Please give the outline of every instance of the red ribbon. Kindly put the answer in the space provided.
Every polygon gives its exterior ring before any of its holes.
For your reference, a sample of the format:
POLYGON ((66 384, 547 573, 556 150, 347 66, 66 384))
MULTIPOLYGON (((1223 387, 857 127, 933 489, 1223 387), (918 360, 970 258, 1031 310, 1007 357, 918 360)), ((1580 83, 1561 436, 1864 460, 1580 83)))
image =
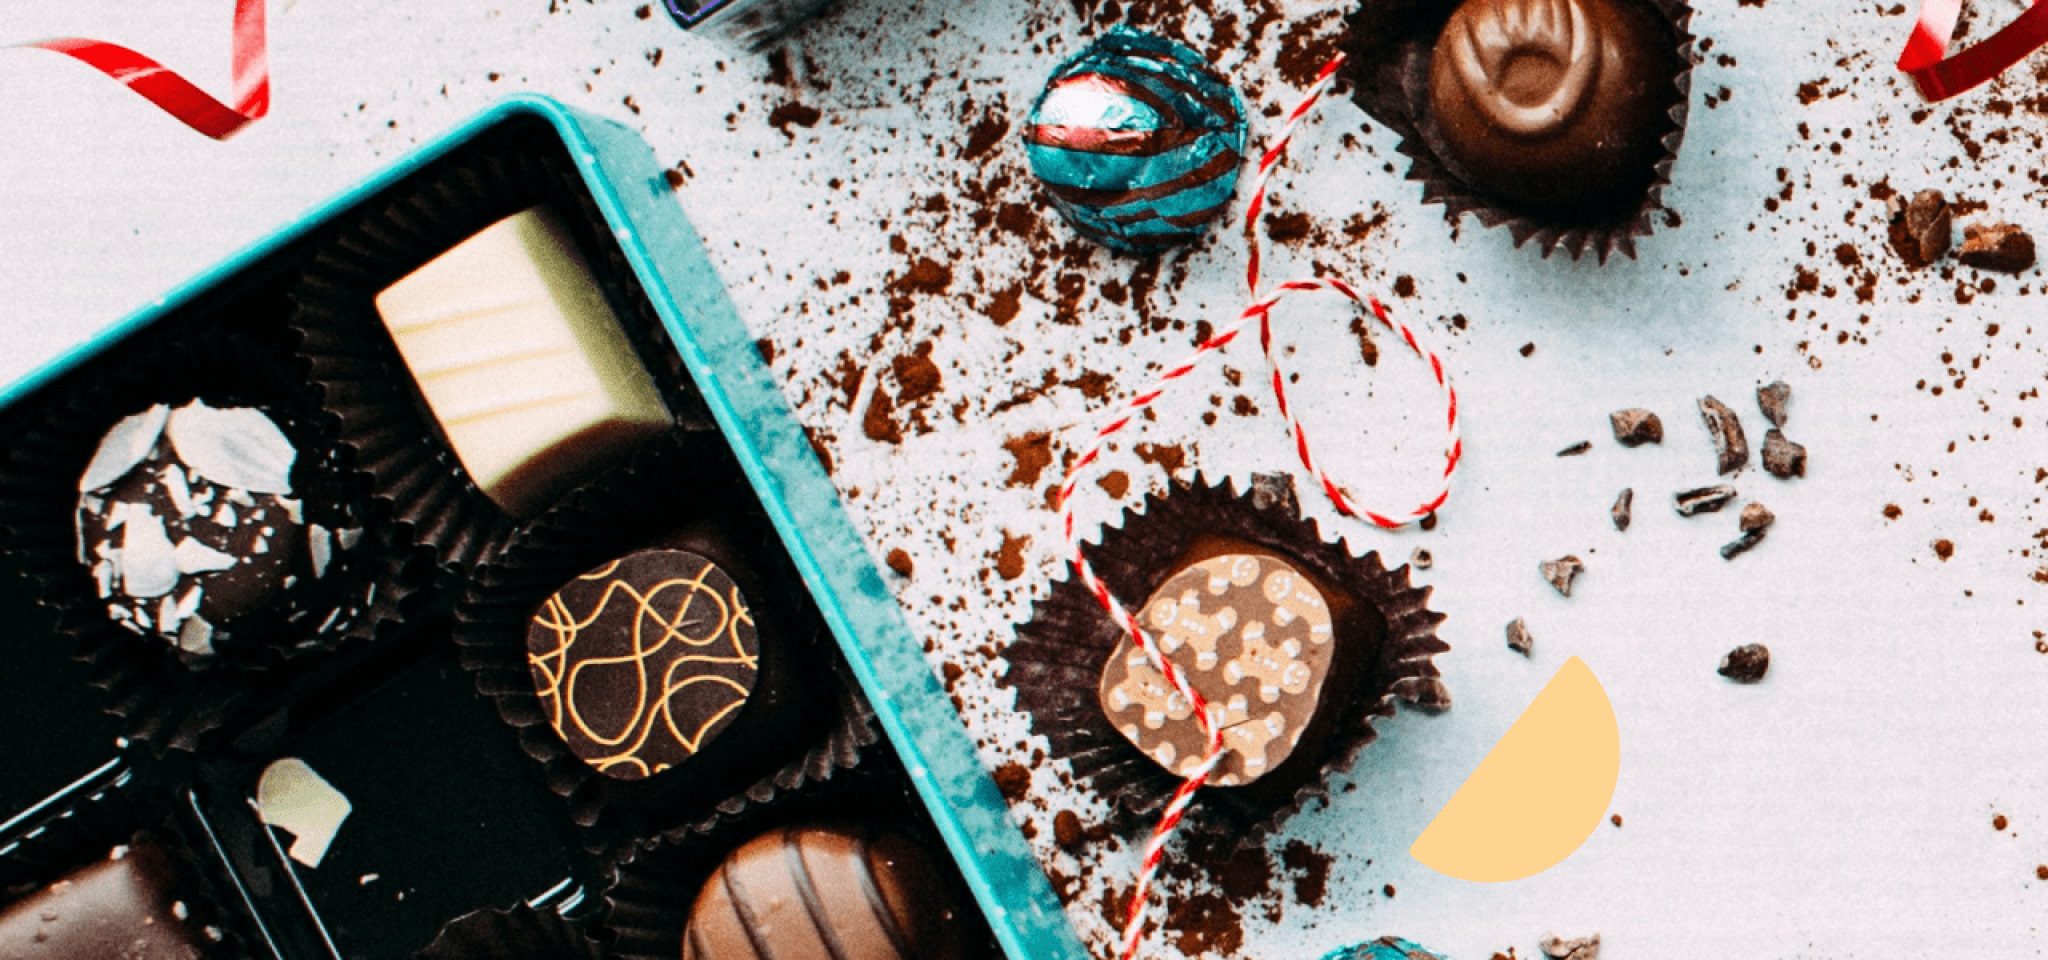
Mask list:
POLYGON ((1925 0, 1897 65, 1898 69, 1912 76, 1924 97, 1930 101, 1945 100, 1987 82, 2048 43, 2048 3, 2037 0, 2011 24, 1986 39, 1951 56, 1947 52, 1960 14, 1960 0, 1925 0))
POLYGON ((97 40, 63 37, 23 43, 17 46, 42 49, 70 56, 117 81, 198 132, 218 140, 226 139, 249 123, 266 115, 271 103, 263 0, 236 0, 232 45, 233 106, 220 102, 189 81, 150 58, 128 48, 97 40))

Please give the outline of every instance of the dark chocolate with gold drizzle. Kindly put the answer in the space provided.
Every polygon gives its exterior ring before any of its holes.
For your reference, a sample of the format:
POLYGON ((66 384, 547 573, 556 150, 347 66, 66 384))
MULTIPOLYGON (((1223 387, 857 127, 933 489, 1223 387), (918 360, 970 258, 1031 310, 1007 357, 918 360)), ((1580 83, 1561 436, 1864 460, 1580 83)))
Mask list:
POLYGON ((747 601, 728 572, 702 555, 683 550, 653 549, 636 552, 584 574, 555 592, 533 613, 527 632, 528 661, 536 691, 554 729, 577 756, 605 775, 620 780, 642 780, 687 761, 732 724, 755 690, 761 646, 747 601))

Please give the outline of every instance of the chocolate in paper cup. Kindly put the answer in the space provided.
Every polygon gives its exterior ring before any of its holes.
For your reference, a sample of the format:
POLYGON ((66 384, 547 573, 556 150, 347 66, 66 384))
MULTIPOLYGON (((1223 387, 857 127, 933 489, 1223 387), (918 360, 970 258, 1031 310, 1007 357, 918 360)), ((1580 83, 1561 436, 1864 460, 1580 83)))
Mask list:
POLYGON ((477 911, 451 921, 428 947, 415 954, 415 960, 500 960, 509 956, 534 960, 599 960, 604 955, 582 922, 566 918, 558 913, 523 905, 510 910, 490 909, 477 911))
POLYGON ((1639 173, 1640 181, 1623 183, 1612 198, 1571 211, 1537 209, 1489 194, 1458 168, 1435 121, 1430 100, 1430 78, 1436 41, 1460 0, 1364 0, 1348 18, 1350 60, 1343 72, 1361 109, 1399 136, 1398 150, 1410 160, 1406 178, 1423 184, 1423 202, 1444 205, 1446 220, 1454 224, 1469 213, 1484 226, 1508 228, 1517 247, 1533 242, 1545 258, 1561 249, 1576 259, 1590 252, 1603 264, 1613 252, 1634 259, 1636 240, 1653 232, 1663 219, 1675 220, 1661 201, 1684 136, 1689 109, 1694 42, 1690 27, 1693 9, 1685 0, 1614 0, 1619 4, 1639 4, 1653 14, 1659 26, 1668 27, 1671 58, 1669 129, 1660 137, 1662 152, 1639 173))
MULTIPOLYGON (((567 497, 525 527, 507 547, 480 566, 458 605, 455 638, 479 691, 494 702, 501 717, 518 731, 518 740, 598 848, 655 830, 715 823, 857 764, 864 750, 880 741, 872 713, 845 670, 802 581, 720 434, 682 433, 657 442, 599 481, 567 497), (653 548, 686 550, 723 568, 749 605, 760 645, 755 684, 733 721, 672 769, 633 779, 601 772, 566 743, 539 691, 528 643, 529 626, 552 594, 589 572, 635 551, 653 548)), ((635 717, 635 728, 660 705, 651 699, 635 717)))
MULTIPOLYGON (((701 890, 728 856, 747 842, 778 829, 820 826, 901 835, 925 849, 935 862, 947 863, 944 845, 918 817, 919 801, 909 794, 907 780, 892 759, 880 758, 836 782, 785 795, 772 804, 753 807, 746 817, 723 822, 710 829, 672 831, 637 842, 612 863, 598 916, 592 921, 613 960, 673 960, 680 955, 690 913, 701 890)), ((965 890, 958 889, 959 921, 972 926, 961 934, 972 956, 1000 957, 982 919, 965 890)))
POLYGON ((197 749, 199 741, 276 684, 269 679, 293 661, 373 640, 387 632, 402 615, 401 605, 419 586, 370 524, 368 499, 337 462, 337 450, 303 393, 303 372, 280 330, 285 304, 278 297, 276 325, 259 316, 197 316, 168 319, 135 334, 9 409, 0 425, 0 544, 36 587, 39 602, 56 613, 59 637, 93 666, 93 683, 107 694, 106 709, 128 721, 128 735, 156 752, 197 749), (80 478, 114 424, 159 404, 176 408, 196 399, 216 408, 243 407, 259 410, 278 426, 296 450, 290 484, 309 528, 322 526, 338 544, 322 576, 301 579, 256 613, 236 618, 232 635, 215 634, 212 654, 187 653, 169 639, 118 625, 80 553, 80 478))
POLYGON ((254 945, 262 940, 249 917, 231 908, 218 863, 198 852, 203 849, 183 825, 165 816, 150 795, 137 790, 131 773, 124 772, 97 790, 66 803, 0 845, 0 909, 107 858, 132 856, 160 857, 169 893, 176 898, 172 913, 177 922, 185 924, 209 960, 255 960, 254 945))
MULTIPOLYGON (((1336 618, 1335 641, 1320 700, 1286 758, 1243 785, 1205 787, 1183 828, 1254 843, 1314 799, 1328 798, 1330 781, 1376 738, 1372 720, 1393 715, 1395 698, 1432 710, 1449 706, 1433 657, 1449 648, 1435 634, 1443 616, 1427 608, 1429 588, 1411 585, 1407 565, 1388 570, 1376 551, 1355 556, 1343 540, 1327 538, 1314 521, 1302 519, 1287 477, 1258 477, 1245 492, 1203 481, 1177 482, 1165 494, 1153 494, 1084 549, 1098 576, 1134 615, 1193 556, 1240 552, 1236 544, 1270 553, 1333 590, 1348 611, 1336 618)), ((1135 746, 1114 726, 1100 698, 1104 672, 1126 635, 1085 587, 1070 576, 1056 582, 1001 655, 1008 666, 998 683, 1016 691, 1016 706, 1035 732, 1046 737, 1052 756, 1068 763, 1076 783, 1112 801, 1127 829, 1157 813, 1183 780, 1135 746)))
POLYGON ((463 469, 383 324, 373 299, 379 292, 494 223, 529 208, 545 207, 571 236, 680 429, 709 429, 712 423, 658 317, 560 142, 543 122, 510 123, 436 161, 342 218, 316 250, 291 294, 300 351, 310 365, 310 382, 355 470, 363 474, 381 513, 395 519, 404 540, 418 545, 451 571, 464 572, 508 541, 519 522, 486 496, 463 469))

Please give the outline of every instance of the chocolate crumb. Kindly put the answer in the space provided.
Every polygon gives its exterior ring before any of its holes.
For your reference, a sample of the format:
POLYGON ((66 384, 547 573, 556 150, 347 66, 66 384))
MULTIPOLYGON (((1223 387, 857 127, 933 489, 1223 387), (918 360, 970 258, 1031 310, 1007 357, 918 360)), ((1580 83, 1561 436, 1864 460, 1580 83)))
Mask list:
POLYGON ((1061 810, 1054 816, 1054 830, 1056 842, 1061 848, 1071 851, 1079 849, 1086 839, 1085 831, 1077 814, 1070 810, 1061 810))
POLYGON ((1385 897, 1392 898, 1396 896, 1396 888, 1391 884, 1387 884, 1382 887, 1382 892, 1385 897))
POLYGON ((1617 813, 1610 816, 1610 822, 1614 827, 1619 828, 1623 826, 1623 816, 1617 813))
POLYGON ((1596 933, 1589 937, 1569 939, 1562 939, 1554 935, 1547 935, 1540 941, 1539 945, 1545 956, 1554 960, 1597 960, 1599 954, 1600 936, 1596 933))
POLYGON ((1735 413, 1709 394, 1698 401, 1700 412, 1716 448, 1717 473, 1726 475, 1739 471, 1748 463, 1749 451, 1743 429, 1735 413))
POLYGON ((788 101, 774 108, 768 116, 768 122, 786 135, 794 137, 792 126, 807 128, 813 127, 819 122, 823 115, 821 110, 795 101, 788 101))
POLYGON ((887 567, 900 576, 908 578, 913 574, 914 567, 912 559, 906 551, 900 548, 893 548, 887 554, 885 560, 887 567))
POLYGON ((1789 403, 1791 388, 1784 381, 1776 381, 1770 384, 1758 387, 1757 400, 1760 410, 1773 426, 1783 428, 1788 417, 1787 407, 1789 403))
POLYGON ((1291 475, 1276 473, 1272 474, 1255 474, 1251 476, 1250 492, 1253 505, 1261 510, 1277 510, 1287 514, 1298 515, 1300 511, 1297 494, 1291 475))
POLYGON ((2001 814, 1996 814, 1992 819, 1991 824, 1993 829, 2001 832, 2007 829, 2008 825, 2008 818, 2001 814))
POLYGON ((1618 531, 1625 532, 1630 526, 1632 519, 1632 508, 1633 492, 1632 488, 1625 488, 1617 497, 1610 511, 1615 526, 1618 531))
POLYGON ((1588 441, 1580 441, 1558 451, 1556 456, 1561 458, 1581 455, 1589 451, 1593 445, 1588 441))
POLYGON ((1953 542, 1947 539, 1936 539, 1932 544, 1933 551, 1939 559, 1945 562, 1953 557, 1955 548, 1953 542))
POLYGON ((1721 484, 1679 492, 1674 495, 1674 508, 1680 516, 1689 517, 1704 513, 1717 512, 1738 496, 1738 491, 1731 485, 1721 484))
POLYGON ((1953 229, 1953 213, 1939 190, 1923 190, 1914 194, 1909 202, 1901 203, 1895 197, 1892 201, 1893 211, 1890 223, 1890 240, 1894 249, 1909 268, 1920 269, 1945 256, 1951 248, 1953 229))
POLYGON ((1902 515, 1902 510, 1896 503, 1887 503, 1883 510, 1883 514, 1887 520, 1898 520, 1902 515))
POLYGON ((1735 540, 1723 545, 1719 551, 1724 560, 1731 560, 1753 548, 1765 538, 1762 531, 1743 533, 1735 540))
POLYGON ((1717 671, 1722 676, 1740 683, 1748 684, 1757 682, 1765 676, 1769 665, 1769 650, 1762 644, 1748 644, 1733 649, 1725 655, 1717 671))
POLYGON ((1411 554, 1410 561, 1412 566, 1418 569, 1429 569, 1433 564, 1433 556, 1427 548, 1416 547, 1411 554))
POLYGON ((1031 786, 1032 776, 1029 768, 1020 763, 1010 762, 996 769, 993 773, 993 778, 1003 796, 1011 803, 1016 803, 1028 793, 1031 786))
POLYGON ((1540 562, 1539 568, 1542 575, 1562 596, 1569 597, 1576 576, 1585 570, 1582 562, 1574 555, 1567 555, 1557 559, 1540 562))
POLYGON ((1655 413, 1642 408, 1632 408, 1611 412, 1610 417, 1611 426, 1616 440, 1624 446, 1632 448, 1647 443, 1661 443, 1663 432, 1661 421, 1655 413))
POLYGON ((1536 348, 1534 342, 1530 342, 1524 344, 1519 350, 1520 355, 1526 358, 1530 356, 1534 353, 1536 348))
POLYGON ((1775 427, 1767 431, 1762 451, 1761 460, 1766 471, 1776 478, 1785 479, 1796 476, 1804 477, 1806 467, 1806 451, 1803 445, 1790 441, 1775 427))
POLYGON ((1037 484, 1044 470, 1052 461, 1051 437, 1049 431, 1037 431, 1003 441, 1003 446, 1013 459, 1014 465, 1006 481, 1009 487, 1030 487, 1037 484))
POLYGON ((1112 499, 1122 499, 1129 491, 1129 475, 1123 471, 1117 470, 1103 474, 1096 482, 1112 499))
POLYGON ((2009 273, 2019 273, 2032 267, 2037 260, 2033 238, 2024 229, 2009 223, 1997 223, 1986 225, 1971 224, 1965 227, 1965 238, 1957 257, 1963 264, 1980 269, 2009 273))
POLYGON ((1775 515, 1761 503, 1753 502, 1744 506, 1740 514, 1739 525, 1743 533, 1760 532, 1768 528, 1774 521, 1775 515))
POLYGON ((1013 581, 1018 579, 1023 575, 1025 568, 1025 560, 1024 551, 1031 541, 1029 536, 1014 536, 1006 532, 998 553, 996 567, 998 575, 1005 580, 1013 581))
POLYGON ((1525 656, 1530 656, 1533 646, 1533 638, 1528 630, 1524 619, 1519 617, 1509 622, 1505 629, 1506 643, 1509 648, 1525 656))

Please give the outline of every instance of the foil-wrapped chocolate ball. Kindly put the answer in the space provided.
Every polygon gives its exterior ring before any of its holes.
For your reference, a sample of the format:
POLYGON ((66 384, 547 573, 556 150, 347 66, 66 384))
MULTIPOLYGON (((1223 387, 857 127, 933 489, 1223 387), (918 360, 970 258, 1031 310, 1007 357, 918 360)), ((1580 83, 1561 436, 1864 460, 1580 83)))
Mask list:
POLYGON ((1235 192, 1247 130, 1242 102, 1230 85, 1186 45, 1119 27, 1059 67, 1032 108, 1025 130, 1027 157, 1051 202, 1083 235, 1123 251, 1155 250, 1195 238, 1224 213, 1235 192))
POLYGON ((1509 202, 1540 209, 1567 210, 1639 195, 1651 177, 1665 135, 1675 127, 1668 113, 1677 95, 1672 77, 1679 71, 1674 38, 1643 0, 1466 0, 1453 13, 1436 41, 1429 76, 1429 95, 1442 156, 1469 184, 1509 202))
POLYGON ((1322 960, 1443 960, 1440 956, 1411 941, 1396 937, 1383 937, 1378 940, 1335 951, 1325 956, 1322 960))

